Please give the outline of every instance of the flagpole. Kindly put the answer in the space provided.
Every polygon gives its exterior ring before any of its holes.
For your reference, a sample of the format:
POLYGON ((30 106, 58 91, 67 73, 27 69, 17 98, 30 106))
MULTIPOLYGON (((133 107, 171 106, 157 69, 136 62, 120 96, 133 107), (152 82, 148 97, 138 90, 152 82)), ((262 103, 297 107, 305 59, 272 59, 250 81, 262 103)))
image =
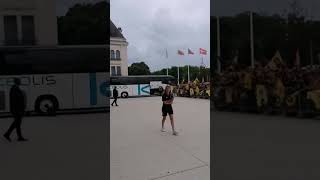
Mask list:
MULTIPOLYGON (((168 52, 166 47, 166 57, 168 63, 168 52)), ((168 68, 169 69, 167 66, 167 72, 166 73, 168 77, 168 70, 169 72, 168 68)))
POLYGON ((310 42, 310 63, 313 67, 314 62, 313 61, 313 44, 311 39, 310 42))
POLYGON ((200 65, 199 68, 199 78, 201 75, 201 67, 203 63, 203 56, 201 56, 202 60, 200 65))
POLYGON ((178 68, 177 72, 178 74, 178 86, 180 84, 180 80, 179 79, 180 79, 179 72, 179 66, 176 68, 178 68))
POLYGON ((221 71, 221 64, 220 60, 221 54, 220 39, 220 20, 218 15, 217 17, 217 72, 220 73, 221 71))
POLYGON ((203 63, 203 58, 200 54, 201 57, 200 58, 201 62, 199 68, 199 78, 201 78, 201 67, 203 63))
POLYGON ((251 10, 250 12, 250 37, 251 53, 251 65, 253 69, 254 67, 254 39, 253 24, 253 14, 251 10))
POLYGON ((204 64, 203 60, 203 56, 202 54, 201 59, 200 72, 199 78, 201 75, 201 67, 205 67, 204 64))
POLYGON ((190 75, 189 72, 190 74, 189 70, 189 66, 191 65, 188 65, 188 84, 190 81, 190 75))

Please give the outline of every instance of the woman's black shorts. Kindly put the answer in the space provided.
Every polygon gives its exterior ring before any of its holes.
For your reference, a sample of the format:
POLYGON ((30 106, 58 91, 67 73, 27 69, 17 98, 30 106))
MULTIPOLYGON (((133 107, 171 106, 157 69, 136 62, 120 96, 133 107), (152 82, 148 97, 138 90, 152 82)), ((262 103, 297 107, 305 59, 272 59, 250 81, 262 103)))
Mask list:
POLYGON ((173 114, 173 110, 171 105, 163 105, 162 108, 162 116, 167 116, 167 114, 172 115, 173 114))

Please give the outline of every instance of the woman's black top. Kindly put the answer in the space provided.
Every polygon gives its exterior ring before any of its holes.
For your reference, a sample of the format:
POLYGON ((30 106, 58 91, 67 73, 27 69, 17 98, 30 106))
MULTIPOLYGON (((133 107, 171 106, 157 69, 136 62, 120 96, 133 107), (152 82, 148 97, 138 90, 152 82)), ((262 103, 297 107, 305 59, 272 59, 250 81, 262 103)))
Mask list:
MULTIPOLYGON (((168 96, 165 92, 162 96, 162 101, 166 101, 174 99, 173 95, 171 92, 168 96)), ((171 106, 171 104, 164 104, 163 102, 163 106, 171 106)))

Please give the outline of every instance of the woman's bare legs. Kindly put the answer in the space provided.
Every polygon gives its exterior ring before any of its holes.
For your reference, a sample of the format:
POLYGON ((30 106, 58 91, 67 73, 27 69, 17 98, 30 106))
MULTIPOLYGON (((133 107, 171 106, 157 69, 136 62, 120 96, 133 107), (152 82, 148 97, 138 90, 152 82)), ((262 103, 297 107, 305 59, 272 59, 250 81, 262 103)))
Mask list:
POLYGON ((174 120, 172 113, 171 115, 169 115, 172 128, 172 131, 175 131, 174 120))
POLYGON ((174 120, 173 115, 172 113, 170 116, 169 114, 171 123, 173 135, 178 135, 178 134, 175 130, 174 120))
POLYGON ((162 130, 164 130, 164 125, 166 118, 166 116, 163 116, 162 123, 162 130))

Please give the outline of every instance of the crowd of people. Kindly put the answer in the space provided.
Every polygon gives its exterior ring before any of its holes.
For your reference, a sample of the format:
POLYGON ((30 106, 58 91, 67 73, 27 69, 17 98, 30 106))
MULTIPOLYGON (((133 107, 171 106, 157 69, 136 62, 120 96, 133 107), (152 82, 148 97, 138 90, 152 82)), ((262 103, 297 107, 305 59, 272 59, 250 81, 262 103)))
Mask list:
POLYGON ((193 80, 195 81, 185 82, 184 81, 177 86, 174 91, 178 95, 176 96, 187 97, 192 97, 205 98, 209 98, 210 96, 210 82, 201 82, 197 79, 193 80))
POLYGON ((213 100, 216 109, 221 110, 235 110, 246 111, 269 112, 273 113, 276 112, 290 114, 316 114, 318 109, 320 113, 320 70, 319 66, 306 66, 302 67, 294 65, 290 67, 283 62, 280 56, 274 56, 270 62, 264 65, 260 63, 256 63, 253 67, 245 67, 238 64, 230 64, 221 74, 216 74, 213 78, 213 89, 214 93, 213 100))

